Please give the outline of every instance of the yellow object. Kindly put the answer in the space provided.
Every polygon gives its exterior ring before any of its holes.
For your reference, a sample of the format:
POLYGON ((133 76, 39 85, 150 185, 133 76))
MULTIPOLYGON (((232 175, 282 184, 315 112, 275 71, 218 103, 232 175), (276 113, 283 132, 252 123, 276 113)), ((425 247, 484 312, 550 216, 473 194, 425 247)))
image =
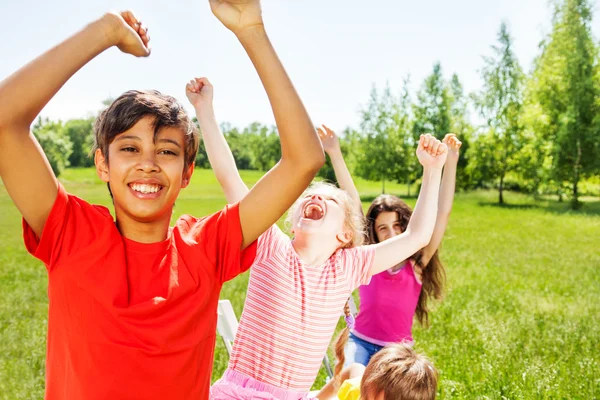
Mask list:
POLYGON ((361 377, 356 377, 358 378, 349 379, 343 382, 338 392, 338 399, 343 400, 360 400, 360 387, 361 377))

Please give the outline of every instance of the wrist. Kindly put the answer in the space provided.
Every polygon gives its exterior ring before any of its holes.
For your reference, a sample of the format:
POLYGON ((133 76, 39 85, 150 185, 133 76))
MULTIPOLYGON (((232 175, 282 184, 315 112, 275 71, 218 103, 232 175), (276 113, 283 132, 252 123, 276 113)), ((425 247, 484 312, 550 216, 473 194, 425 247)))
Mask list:
POLYGON ((103 38, 107 47, 118 45, 121 34, 123 26, 123 22, 120 16, 112 13, 105 13, 102 17, 88 25, 89 28, 95 28, 99 29, 103 36, 103 38))
POLYGON ((210 104, 204 104, 194 105, 194 109, 197 115, 200 116, 207 116, 214 115, 214 109, 212 103, 208 103, 210 104))
POLYGON ((233 32, 241 43, 254 40, 258 38, 262 38, 267 36, 265 28, 264 23, 260 22, 262 23, 255 24, 241 29, 233 32))
POLYGON ((439 167, 435 166, 424 166, 424 174, 427 173, 440 173, 440 175, 442 171, 444 166, 443 165, 439 167))
POLYGON ((341 148, 331 148, 324 151, 331 157, 336 157, 341 155, 341 148))

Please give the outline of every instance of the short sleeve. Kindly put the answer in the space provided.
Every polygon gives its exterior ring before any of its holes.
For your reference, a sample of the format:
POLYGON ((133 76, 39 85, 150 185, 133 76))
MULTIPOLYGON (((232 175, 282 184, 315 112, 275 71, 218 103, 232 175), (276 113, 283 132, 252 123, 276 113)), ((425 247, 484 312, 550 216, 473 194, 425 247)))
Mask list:
POLYGON ((43 228, 41 237, 38 237, 24 219, 22 223, 24 243, 29 253, 43 262, 50 273, 62 260, 97 239, 98 231, 106 228, 106 224, 113 225, 112 218, 107 208, 91 205, 83 200, 68 194, 59 182, 57 196, 47 220, 43 228))
POLYGON ((273 257, 274 254, 280 254, 283 249, 290 243, 290 238, 275 224, 259 237, 258 241, 256 259, 255 263, 258 263, 273 257))
POLYGON ((207 258, 214 268, 218 280, 222 283, 232 279, 250 268, 256 256, 257 240, 242 250, 243 237, 239 213, 239 202, 232 205, 228 205, 220 211, 207 217, 199 219, 189 216, 182 216, 178 222, 178 227, 182 230, 187 242, 193 245, 199 244, 203 250, 207 258))
POLYGON ((337 252, 338 261, 349 275, 350 288, 352 291, 358 287, 369 283, 371 278, 370 274, 370 270, 374 260, 375 251, 373 246, 360 246, 347 249, 342 249, 337 252))

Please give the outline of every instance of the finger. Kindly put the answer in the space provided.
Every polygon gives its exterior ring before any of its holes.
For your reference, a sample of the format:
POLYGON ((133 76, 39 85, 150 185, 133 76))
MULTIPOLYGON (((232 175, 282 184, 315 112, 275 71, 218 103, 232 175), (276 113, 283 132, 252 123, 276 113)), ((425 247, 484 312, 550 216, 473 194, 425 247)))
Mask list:
POLYGON ((440 142, 436 140, 432 143, 430 148, 429 150, 430 154, 435 155, 437 154, 439 146, 440 146, 441 142, 440 142))
POLYGON ((323 126, 327 132, 328 133, 331 135, 334 134, 334 131, 325 125, 323 123, 323 126))
POLYGON ((426 134, 425 137, 424 147, 427 149, 430 148, 433 143, 432 139, 433 139, 432 135, 430 134, 426 134))
POLYGON ((190 85, 190 89, 192 92, 196 92, 196 88, 194 84, 194 81, 192 80, 191 79, 188 83, 189 87, 190 85))
POLYGON ((321 139, 325 136, 325 132, 324 131, 321 127, 317 127, 317 131, 319 135, 319 136, 321 139))
POLYGON ((186 86, 186 91, 193 92, 193 88, 191 84, 189 83, 187 83, 186 86))
POLYGON ((424 135, 420 135, 418 144, 417 149, 419 150, 423 150, 424 148, 425 139, 424 135))
POLYGON ((134 25, 138 24, 138 19, 133 11, 127 10, 125 10, 120 13, 123 18, 128 24, 133 26, 134 25))

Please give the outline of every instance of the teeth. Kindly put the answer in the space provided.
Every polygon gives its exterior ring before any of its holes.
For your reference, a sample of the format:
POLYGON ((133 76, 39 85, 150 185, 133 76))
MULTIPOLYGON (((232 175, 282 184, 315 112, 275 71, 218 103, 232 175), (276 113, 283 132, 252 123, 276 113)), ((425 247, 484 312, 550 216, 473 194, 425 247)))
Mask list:
POLYGON ((148 184, 141 184, 135 183, 130 185, 132 189, 138 192, 145 194, 154 193, 158 192, 161 188, 161 186, 160 185, 148 184))
POLYGON ((309 218, 312 213, 312 212, 316 210, 320 215, 323 215, 323 210, 319 205, 315 204, 310 204, 305 208, 304 215, 305 218, 309 218))

